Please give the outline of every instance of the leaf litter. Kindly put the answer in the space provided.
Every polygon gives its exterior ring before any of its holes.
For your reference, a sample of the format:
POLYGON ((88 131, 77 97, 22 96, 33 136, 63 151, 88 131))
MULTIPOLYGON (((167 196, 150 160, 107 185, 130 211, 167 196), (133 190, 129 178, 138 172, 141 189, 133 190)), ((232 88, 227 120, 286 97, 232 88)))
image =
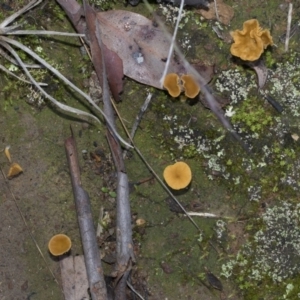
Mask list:
MULTIPOLYGON (((161 89, 160 79, 163 73, 170 45, 169 41, 166 37, 165 32, 158 27, 156 23, 139 14, 127 11, 119 10, 110 11, 97 13, 97 19, 99 22, 102 33, 102 38, 103 42, 110 50, 114 51, 123 62, 123 71, 125 75, 141 83, 161 89)), ((169 66, 168 73, 186 74, 187 71, 183 63, 175 53, 172 58, 169 66)), ((197 66, 200 70, 207 83, 212 78, 212 66, 203 66, 197 66)))

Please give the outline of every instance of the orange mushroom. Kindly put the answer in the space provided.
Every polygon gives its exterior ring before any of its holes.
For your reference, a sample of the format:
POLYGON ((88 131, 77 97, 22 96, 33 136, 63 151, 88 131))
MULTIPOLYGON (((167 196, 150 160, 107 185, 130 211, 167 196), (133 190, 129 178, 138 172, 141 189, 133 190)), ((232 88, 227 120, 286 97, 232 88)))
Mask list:
POLYGON ((9 170, 7 175, 8 179, 10 179, 18 175, 23 172, 23 170, 21 166, 17 163, 12 163, 9 170))
POLYGON ((176 162, 175 164, 167 166, 163 172, 163 176, 166 182, 171 188, 175 190, 179 190, 184 188, 188 186, 191 181, 192 177, 191 169, 190 168, 186 163, 182 162, 176 162))
POLYGON ((268 45, 273 45, 273 41, 271 36, 269 30, 264 30, 259 26, 259 22, 255 19, 251 19, 244 22, 243 26, 243 30, 236 30, 230 33, 235 42, 231 46, 230 50, 232 55, 236 56, 246 61, 253 61, 259 59, 259 58, 268 45))
POLYGON ((200 88, 198 84, 195 80, 193 76, 189 74, 188 74, 180 76, 182 81, 186 97, 190 98, 194 98, 199 94, 200 90, 200 88))
POLYGON ((168 93, 173 97, 177 97, 180 95, 181 91, 181 87, 179 83, 179 76, 175 73, 170 73, 165 76, 163 84, 163 87, 168 90, 168 93))
POLYGON ((55 256, 59 256, 67 252, 71 249, 71 244, 72 246, 71 240, 67 235, 63 234, 57 234, 51 238, 48 244, 48 248, 50 253, 55 256))

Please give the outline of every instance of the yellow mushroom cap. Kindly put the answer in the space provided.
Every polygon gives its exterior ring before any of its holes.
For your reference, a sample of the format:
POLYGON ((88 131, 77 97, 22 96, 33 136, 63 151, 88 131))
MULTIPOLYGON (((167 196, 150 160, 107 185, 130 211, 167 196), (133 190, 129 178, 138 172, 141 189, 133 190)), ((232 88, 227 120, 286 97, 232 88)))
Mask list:
POLYGON ((233 38, 234 42, 231 46, 230 50, 232 55, 239 57, 243 60, 248 61, 252 61, 256 60, 260 57, 264 50, 268 45, 273 45, 273 41, 271 36, 269 30, 264 30, 259 26, 259 22, 255 19, 250 19, 252 20, 245 21, 243 25, 243 30, 236 30, 230 34, 233 38))
POLYGON ((191 169, 190 168, 186 163, 182 162, 177 162, 176 164, 170 165, 166 167, 163 173, 163 176, 166 182, 171 188, 175 190, 179 190, 184 188, 188 186, 191 181, 192 177, 191 169))
POLYGON ((177 97, 179 96, 181 92, 181 88, 179 82, 179 76, 175 73, 170 73, 165 76, 163 84, 163 87, 168 90, 169 94, 173 97, 177 97))
POLYGON ((199 94, 200 90, 200 88, 198 84, 192 75, 188 74, 184 75, 182 75, 181 78, 185 92, 185 95, 189 98, 194 98, 199 94))
POLYGON ((10 167, 8 172, 7 177, 10 179, 18 175, 23 172, 23 170, 21 166, 17 163, 12 163, 10 167))
POLYGON ((55 256, 58 256, 63 254, 67 252, 71 249, 71 244, 72 246, 71 240, 67 235, 63 234, 57 234, 51 238, 48 244, 48 248, 51 254, 55 256))

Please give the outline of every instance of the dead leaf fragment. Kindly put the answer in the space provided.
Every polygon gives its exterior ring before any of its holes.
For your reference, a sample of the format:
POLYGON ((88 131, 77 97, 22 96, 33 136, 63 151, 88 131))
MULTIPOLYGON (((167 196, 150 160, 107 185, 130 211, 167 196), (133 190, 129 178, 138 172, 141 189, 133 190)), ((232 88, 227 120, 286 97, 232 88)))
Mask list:
POLYGON ((6 146, 4 151, 5 155, 10 163, 12 162, 11 159, 10 150, 9 152, 10 146, 6 146))
POLYGON ((144 219, 140 218, 136 220, 136 225, 139 226, 143 226, 147 223, 146 222, 144 219))
MULTIPOLYGON (((220 22, 226 25, 230 25, 229 24, 232 19, 234 15, 234 11, 232 7, 224 3, 223 4, 223 0, 214 0, 217 1, 217 8, 220 22)), ((215 5, 214 1, 213 1, 208 4, 208 10, 206 9, 202 9, 196 10, 196 14, 197 13, 201 14, 204 18, 209 20, 216 19, 217 17, 216 11, 215 9, 215 5)))
MULTIPOLYGON (((165 65, 165 59, 168 55, 170 44, 163 31, 159 28, 154 26, 152 21, 139 14, 127 11, 117 10, 101 12, 96 15, 102 32, 102 41, 108 48, 116 53, 123 60, 124 75, 125 75, 141 83, 161 89, 160 79, 163 73, 165 65)), ((168 72, 181 75, 187 73, 183 65, 175 54, 172 59, 168 72)))
POLYGON ((254 69, 257 75, 258 81, 258 86, 261 90, 265 84, 267 80, 268 74, 268 70, 263 61, 264 60, 259 59, 258 60, 249 64, 250 67, 254 69))
POLYGON ((8 179, 12 179, 12 178, 17 176, 24 171, 23 170, 21 167, 18 163, 12 163, 8 172, 7 177, 8 179))

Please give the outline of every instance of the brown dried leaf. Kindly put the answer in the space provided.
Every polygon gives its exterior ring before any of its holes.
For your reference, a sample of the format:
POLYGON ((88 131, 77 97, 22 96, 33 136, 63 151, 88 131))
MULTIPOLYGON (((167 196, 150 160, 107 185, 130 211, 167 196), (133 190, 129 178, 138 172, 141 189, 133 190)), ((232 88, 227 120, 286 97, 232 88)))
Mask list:
POLYGON ((257 75, 258 81, 258 85, 260 89, 264 86, 267 80, 268 74, 268 70, 266 66, 265 65, 263 60, 260 59, 251 64, 250 62, 249 66, 254 69, 257 75))
MULTIPOLYGON (((168 54, 170 43, 166 37, 164 32, 154 25, 152 21, 141 15, 132 12, 119 10, 101 12, 96 15, 100 24, 103 43, 110 49, 116 53, 123 60, 124 75, 125 75, 141 83, 161 89, 160 82, 159 82, 164 70, 165 64, 165 60, 168 54)), ((168 73, 186 74, 186 69, 175 54, 172 58, 168 73)))
POLYGON ((90 45, 92 56, 92 61, 99 79, 100 84, 103 90, 103 74, 102 55, 104 55, 104 59, 106 68, 106 73, 108 81, 109 86, 115 100, 118 101, 119 99, 119 95, 123 89, 123 80, 122 82, 123 74, 123 64, 121 59, 115 52, 111 50, 103 43, 102 50, 99 44, 96 34, 96 23, 97 21, 95 12, 87 4, 85 11, 87 26, 89 34, 90 41, 90 45))
POLYGON ((123 90, 123 76, 124 78, 123 69, 123 62, 121 58, 113 51, 108 48, 105 44, 103 44, 103 48, 105 64, 106 68, 107 77, 110 89, 112 93, 114 99, 118 102, 119 100, 119 95, 123 90))

